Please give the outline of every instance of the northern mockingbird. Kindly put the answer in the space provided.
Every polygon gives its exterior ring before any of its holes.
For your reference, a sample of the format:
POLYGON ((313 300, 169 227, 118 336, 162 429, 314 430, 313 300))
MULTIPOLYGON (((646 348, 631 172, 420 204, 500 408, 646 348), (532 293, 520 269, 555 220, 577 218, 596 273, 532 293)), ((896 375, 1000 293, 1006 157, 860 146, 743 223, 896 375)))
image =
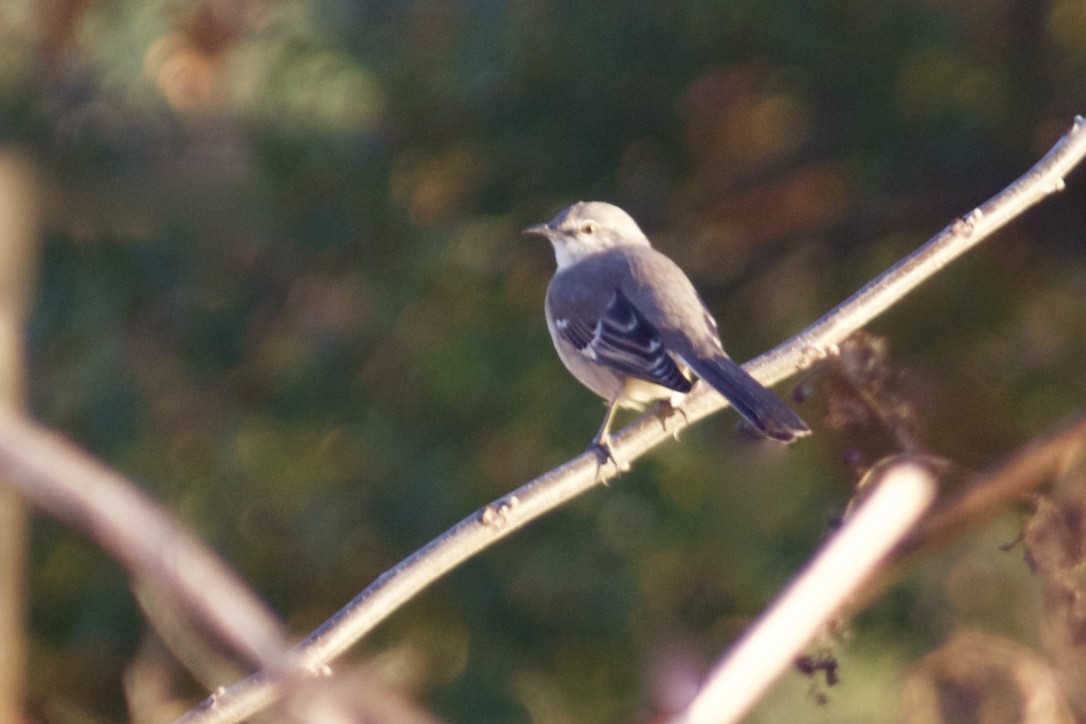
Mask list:
POLYGON ((787 405, 753 378, 725 353, 716 323, 682 269, 654 248, 632 218, 622 209, 604 202, 581 202, 564 209, 548 223, 529 227, 523 233, 547 237, 554 249, 558 268, 547 290, 545 309, 547 324, 559 357, 576 379, 608 402, 608 410, 593 443, 610 456, 609 429, 617 406, 638 408, 651 401, 664 400, 674 407, 692 387, 690 371, 717 390, 745 418, 768 437, 787 443, 810 432, 809 428, 787 405))

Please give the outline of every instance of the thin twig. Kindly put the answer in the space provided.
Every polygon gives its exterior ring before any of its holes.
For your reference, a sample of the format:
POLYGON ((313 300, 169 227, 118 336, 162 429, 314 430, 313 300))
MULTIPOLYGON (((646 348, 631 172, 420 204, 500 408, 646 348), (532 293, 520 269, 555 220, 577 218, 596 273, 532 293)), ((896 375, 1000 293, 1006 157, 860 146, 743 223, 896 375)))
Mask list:
MULTIPOLYGON (((457 565, 530 522, 618 473, 614 469, 597 470, 597 455, 589 452, 526 484, 465 519, 385 573, 294 648, 284 661, 208 698, 179 720, 188 724, 237 721, 265 707, 298 677, 316 673, 409 599, 457 565)), ((1077 117, 1072 127, 1034 167, 995 197, 955 222, 805 330, 778 347, 748 363, 745 368, 765 384, 773 384, 795 374, 835 351, 836 345, 880 314, 933 274, 1043 198, 1063 188, 1065 175, 1086 155, 1086 120, 1077 117)), ((654 415, 643 416, 612 439, 616 458, 632 462, 682 428, 728 405, 708 386, 698 385, 681 407, 685 414, 671 417, 666 432, 654 415)))
POLYGON ((1033 498, 1039 489, 1057 479, 1065 470, 1086 464, 1086 419, 1078 419, 1049 434, 1032 440, 989 473, 974 476, 968 483, 951 495, 944 496, 895 551, 890 564, 879 571, 850 602, 841 615, 850 618, 876 600, 901 577, 904 570, 920 555, 945 546, 965 533, 982 525, 1014 504, 1033 498))
POLYGON ((770 686, 791 664, 807 644, 876 569, 909 531, 935 498, 936 479, 921 466, 905 463, 888 468, 871 493, 774 603, 751 627, 729 653, 709 674, 701 689, 685 710, 674 719, 675 724, 721 724, 740 720, 770 686))
POLYGON ((921 551, 930 550, 947 543, 967 530, 980 524, 1004 510, 1008 503, 1029 500, 1038 488, 1058 477, 1062 471, 1082 464, 1086 457, 1086 420, 1080 419, 1044 437, 1033 440, 990 474, 978 478, 952 498, 936 508, 913 533, 898 552, 900 558, 910 557, 921 551))

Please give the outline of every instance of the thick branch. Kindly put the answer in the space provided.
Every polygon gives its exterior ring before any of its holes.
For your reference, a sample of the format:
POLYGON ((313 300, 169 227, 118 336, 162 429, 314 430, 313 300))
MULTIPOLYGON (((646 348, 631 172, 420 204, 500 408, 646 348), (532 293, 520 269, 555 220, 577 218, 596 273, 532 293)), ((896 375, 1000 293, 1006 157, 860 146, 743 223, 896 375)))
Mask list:
MULTIPOLYGON (((618 473, 613 470, 598 471, 595 453, 583 455, 509 493, 456 525, 383 575, 292 650, 291 655, 276 668, 263 671, 207 700, 180 720, 186 722, 223 722, 240 720, 271 703, 291 680, 319 670, 417 593, 457 565, 536 518, 618 473)), ((1086 153, 1086 120, 1078 116, 1070 129, 1032 169, 989 201, 958 220, 802 332, 746 365, 749 372, 766 384, 773 384, 799 372, 819 359, 833 353, 837 344, 880 314, 929 277, 1040 200, 1064 187, 1064 178, 1086 153)), ((686 416, 672 416, 667 432, 651 414, 634 422, 612 440, 616 458, 631 462, 672 435, 677 430, 726 406, 726 401, 705 386, 699 385, 682 406, 686 416)))
POLYGON ((701 689, 685 710, 674 719, 675 724, 708 724, 739 721, 761 697, 781 673, 789 667, 807 644, 831 619, 837 611, 877 569, 929 506, 936 494, 936 481, 929 472, 917 464, 903 463, 888 468, 870 494, 774 603, 749 629, 729 653, 709 674, 701 689))

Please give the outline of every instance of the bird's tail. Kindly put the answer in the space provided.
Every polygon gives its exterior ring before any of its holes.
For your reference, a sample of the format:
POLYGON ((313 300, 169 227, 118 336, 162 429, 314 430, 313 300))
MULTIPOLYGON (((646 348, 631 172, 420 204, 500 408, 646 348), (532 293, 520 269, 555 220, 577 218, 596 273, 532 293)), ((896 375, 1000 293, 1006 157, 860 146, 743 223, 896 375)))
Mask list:
POLYGON ((698 376, 725 397, 740 414, 767 436, 778 441, 787 442, 809 434, 810 429, 797 414, 772 392, 763 386, 734 361, 725 355, 710 359, 684 360, 698 376))

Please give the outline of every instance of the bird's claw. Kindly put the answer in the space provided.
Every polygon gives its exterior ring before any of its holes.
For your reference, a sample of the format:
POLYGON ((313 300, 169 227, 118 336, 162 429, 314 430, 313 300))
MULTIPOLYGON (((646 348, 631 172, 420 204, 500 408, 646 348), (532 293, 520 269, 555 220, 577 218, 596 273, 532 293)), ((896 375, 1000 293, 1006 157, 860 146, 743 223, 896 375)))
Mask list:
POLYGON ((624 461, 620 461, 615 455, 612 448, 609 436, 594 439, 588 447, 587 452, 593 452, 597 458, 597 479, 602 478, 602 470, 608 463, 612 463, 620 474, 630 470, 630 464, 624 461))
MULTIPOLYGON (((668 431, 667 426, 667 420, 677 413, 683 417, 684 427, 689 425, 689 420, 684 410, 680 407, 675 406, 668 399, 661 399, 658 403, 653 413, 660 423, 665 433, 668 431)), ((673 438, 678 441, 680 429, 676 429, 672 434, 673 438)))

